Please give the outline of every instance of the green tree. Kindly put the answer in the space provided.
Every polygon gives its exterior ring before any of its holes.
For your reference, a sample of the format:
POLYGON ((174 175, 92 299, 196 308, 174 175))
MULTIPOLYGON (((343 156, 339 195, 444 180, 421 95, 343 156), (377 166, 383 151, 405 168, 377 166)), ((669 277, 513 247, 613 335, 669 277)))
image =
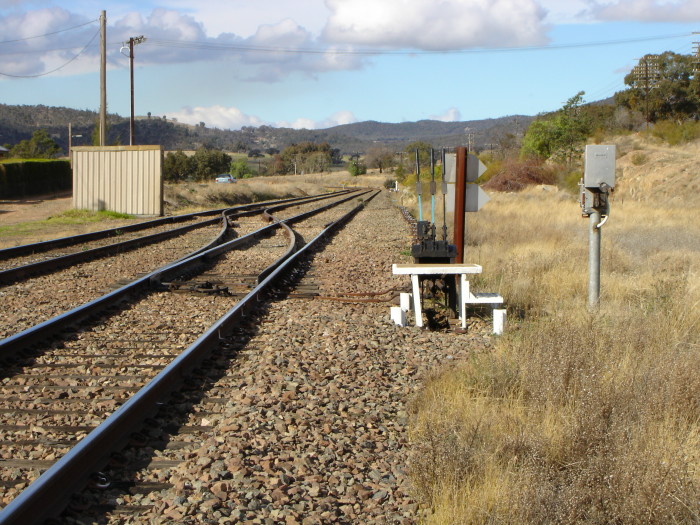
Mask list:
POLYGON ((194 180, 206 180, 218 174, 229 172, 231 164, 231 156, 221 151, 203 147, 198 149, 192 157, 193 167, 193 176, 194 180))
POLYGON ((331 156, 330 151, 314 151, 305 156, 302 164, 302 168, 305 173, 320 173, 330 171, 331 163, 331 156))
POLYGON ((555 122, 561 133, 556 154, 559 154, 559 160, 564 160, 569 167, 572 166, 574 158, 579 156, 582 153, 585 142, 592 130, 591 119, 589 113, 582 108, 584 101, 583 96, 585 92, 581 91, 569 99, 555 118, 555 122))
POLYGON ((679 121, 700 118, 700 76, 695 75, 696 59, 695 55, 684 55, 667 51, 659 55, 647 55, 641 59, 639 65, 625 77, 624 82, 630 89, 616 93, 615 100, 618 105, 638 111, 647 116, 649 122, 667 119, 679 121))
POLYGON ((165 156, 163 164, 163 171, 164 179, 168 181, 177 182, 185 181, 191 177, 194 172, 194 168, 193 163, 190 158, 180 150, 175 151, 177 152, 170 152, 165 156))
POLYGON ((425 168, 430 166, 430 160, 432 145, 423 141, 416 141, 411 143, 404 148, 404 152, 407 154, 408 160, 408 164, 415 167, 415 152, 418 150, 420 165, 421 163, 421 172, 426 172, 425 168))
POLYGON ((395 165, 395 156, 392 150, 385 146, 371 146, 367 152, 366 157, 366 163, 371 168, 378 168, 380 173, 383 173, 383 169, 389 169, 395 165))
POLYGON ((55 158, 61 153, 61 149, 58 145, 48 134, 45 130, 39 129, 34 132, 31 139, 22 141, 10 150, 10 156, 18 158, 55 158))
POLYGON ((278 173, 295 173, 325 171, 330 167, 333 152, 329 144, 325 142, 320 144, 310 142, 294 143, 283 150, 273 164, 276 168, 278 173))
POLYGON ((250 167, 246 159, 244 158, 239 158, 232 161, 230 167, 230 172, 233 177, 237 179, 248 178, 252 177, 254 175, 254 171, 250 167))
POLYGON ((587 112, 582 109, 584 92, 581 91, 567 101, 561 110, 547 116, 540 117, 531 123, 523 138, 521 153, 525 156, 536 157, 543 159, 554 158, 571 166, 575 157, 582 151, 582 146, 591 132, 591 120, 587 112))
POLYGON ((347 165, 347 171, 351 174, 349 175, 355 176, 362 175, 367 173, 367 166, 358 158, 356 157, 350 161, 347 165))

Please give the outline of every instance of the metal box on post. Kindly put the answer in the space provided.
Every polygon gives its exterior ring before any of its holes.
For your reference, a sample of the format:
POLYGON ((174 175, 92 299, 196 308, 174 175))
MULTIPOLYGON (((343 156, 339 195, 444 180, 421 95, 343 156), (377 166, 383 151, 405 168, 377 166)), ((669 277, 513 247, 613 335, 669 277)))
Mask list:
POLYGON ((609 206, 608 195, 614 190, 615 184, 616 154, 616 147, 612 145, 586 145, 584 158, 585 162, 584 176, 581 187, 581 205, 584 217, 590 216, 592 210, 598 210, 604 215, 609 215, 609 206))
POLYGON ((587 145, 585 149, 585 158, 584 187, 592 191, 605 192, 614 189, 615 183, 616 149, 615 145, 587 145))

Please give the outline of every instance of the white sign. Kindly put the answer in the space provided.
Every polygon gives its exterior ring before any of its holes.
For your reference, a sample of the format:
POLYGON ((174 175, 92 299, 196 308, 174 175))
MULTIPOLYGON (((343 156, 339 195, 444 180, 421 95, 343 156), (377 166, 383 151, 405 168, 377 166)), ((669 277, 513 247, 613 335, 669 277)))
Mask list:
POLYGON ((465 212, 477 212, 490 200, 489 196, 482 190, 480 186, 473 184, 467 184, 466 187, 465 212))
POLYGON ((467 182, 474 182, 488 169, 483 163, 476 155, 472 154, 468 154, 467 157, 466 176, 467 182))

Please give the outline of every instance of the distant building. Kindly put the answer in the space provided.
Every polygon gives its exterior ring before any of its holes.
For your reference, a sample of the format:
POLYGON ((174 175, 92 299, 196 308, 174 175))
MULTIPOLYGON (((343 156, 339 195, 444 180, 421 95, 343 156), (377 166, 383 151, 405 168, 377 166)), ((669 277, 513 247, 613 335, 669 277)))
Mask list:
POLYGON ((1 146, 0 147, 0 158, 5 158, 9 157, 9 150, 1 146))

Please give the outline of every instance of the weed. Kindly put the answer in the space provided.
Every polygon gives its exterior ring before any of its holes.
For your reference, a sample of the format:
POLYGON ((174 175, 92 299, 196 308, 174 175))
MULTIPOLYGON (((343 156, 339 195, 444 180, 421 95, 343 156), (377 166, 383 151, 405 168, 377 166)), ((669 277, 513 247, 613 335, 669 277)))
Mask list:
POLYGON ((696 121, 686 121, 679 123, 672 121, 660 121, 655 123, 651 133, 653 136, 661 139, 672 145, 677 145, 689 142, 700 137, 700 123, 696 121))
POLYGON ((640 152, 636 152, 631 155, 631 161, 633 165, 637 166, 641 166, 647 163, 649 159, 647 154, 640 152))
POLYGON ((105 210, 101 211, 94 211, 82 209, 70 209, 57 216, 48 218, 47 221, 50 222, 64 224, 79 224, 92 222, 96 222, 104 220, 129 219, 134 219, 132 215, 105 210))
POLYGON ((491 350, 431 377, 411 405, 411 439, 413 445, 410 472, 416 496, 430 512, 427 523, 551 523, 572 524, 696 523, 700 512, 700 365, 697 354, 700 343, 700 287, 696 286, 700 263, 700 211, 688 208, 658 210, 649 203, 615 209, 604 229, 601 310, 593 315, 586 308, 586 224, 574 198, 558 192, 530 189, 517 194, 492 194, 492 202, 470 220, 467 261, 477 252, 484 268, 480 288, 501 292, 511 313, 511 327, 491 350), (518 322, 513 313, 520 312, 524 319, 518 322))
POLYGON ((547 165, 535 159, 529 159, 521 160, 509 159, 500 164, 499 171, 490 176, 489 180, 484 186, 484 188, 499 191, 520 191, 529 185, 537 185, 544 184, 551 185, 557 183, 557 177, 558 168, 547 165))

